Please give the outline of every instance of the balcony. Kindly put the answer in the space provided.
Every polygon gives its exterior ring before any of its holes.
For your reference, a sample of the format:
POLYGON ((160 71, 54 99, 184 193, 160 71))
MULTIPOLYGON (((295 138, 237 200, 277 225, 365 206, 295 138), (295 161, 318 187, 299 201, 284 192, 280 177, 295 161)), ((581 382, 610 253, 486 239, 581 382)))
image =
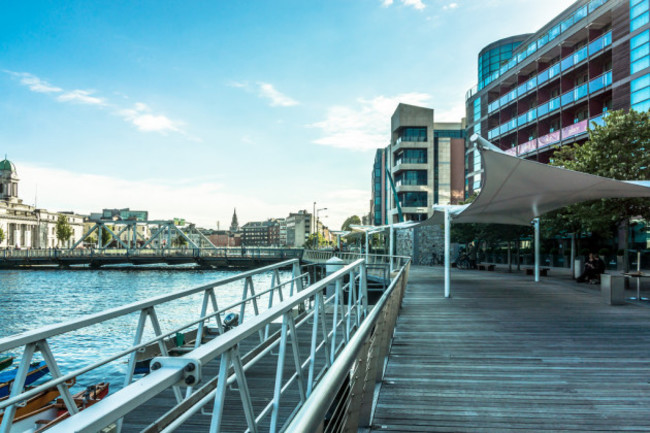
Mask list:
POLYGON ((592 41, 591 43, 570 55, 536 75, 526 82, 493 102, 488 104, 488 115, 496 110, 505 106, 550 80, 559 75, 561 71, 567 70, 596 54, 608 46, 612 44, 612 34, 610 30, 609 32, 592 41))
MULTIPOLYGON (((609 1, 607 0, 592 0, 592 1, 578 9, 568 19, 552 28, 546 33, 540 36, 538 40, 531 43, 527 46, 522 48, 518 53, 514 53, 510 61, 483 81, 478 83, 478 91, 487 86, 530 56, 545 45, 580 22, 590 14, 609 1)), ((611 44, 611 33, 609 42, 611 44)))
POLYGON ((498 127, 488 131, 488 139, 494 139, 513 130, 524 126, 536 120, 537 118, 550 113, 562 107, 568 106, 583 99, 588 95, 599 91, 612 84, 612 71, 610 70, 595 78, 586 83, 582 84, 563 94, 530 110, 526 113, 503 124, 498 127))

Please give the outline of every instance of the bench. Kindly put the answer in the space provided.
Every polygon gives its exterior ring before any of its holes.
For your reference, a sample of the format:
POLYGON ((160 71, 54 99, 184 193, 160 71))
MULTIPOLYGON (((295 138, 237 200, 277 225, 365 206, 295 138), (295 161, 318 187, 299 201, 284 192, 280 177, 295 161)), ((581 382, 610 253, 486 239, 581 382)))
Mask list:
POLYGON ((478 267, 478 269, 483 271, 485 270, 490 271, 494 271, 496 265, 492 264, 487 264, 489 265, 483 264, 479 264, 478 267))
MULTIPOLYGON (((551 268, 540 268, 540 276, 547 276, 550 269, 551 268)), ((527 275, 534 275, 534 268, 525 268, 526 274, 527 275)))

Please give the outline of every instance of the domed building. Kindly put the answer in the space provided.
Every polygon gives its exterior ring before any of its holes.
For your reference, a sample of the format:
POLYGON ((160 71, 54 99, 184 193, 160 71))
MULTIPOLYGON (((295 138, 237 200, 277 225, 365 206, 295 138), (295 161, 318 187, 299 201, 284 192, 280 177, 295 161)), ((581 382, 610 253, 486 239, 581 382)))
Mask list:
POLYGON ((0 244, 0 248, 52 248, 59 245, 56 236, 56 223, 60 214, 65 215, 73 231, 73 235, 67 244, 71 245, 83 235, 83 216, 77 215, 72 212, 51 212, 25 204, 18 196, 18 189, 19 179, 15 165, 5 157, 0 163, 0 228, 4 233, 4 239, 0 244))

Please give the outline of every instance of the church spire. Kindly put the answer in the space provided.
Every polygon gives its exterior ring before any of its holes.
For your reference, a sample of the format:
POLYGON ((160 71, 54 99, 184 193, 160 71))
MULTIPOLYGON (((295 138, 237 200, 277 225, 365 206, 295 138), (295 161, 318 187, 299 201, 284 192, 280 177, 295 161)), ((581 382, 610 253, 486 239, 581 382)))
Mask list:
POLYGON ((232 221, 231 219, 230 231, 232 232, 236 232, 240 229, 239 228, 238 220, 236 212, 236 208, 235 207, 233 214, 232 221))

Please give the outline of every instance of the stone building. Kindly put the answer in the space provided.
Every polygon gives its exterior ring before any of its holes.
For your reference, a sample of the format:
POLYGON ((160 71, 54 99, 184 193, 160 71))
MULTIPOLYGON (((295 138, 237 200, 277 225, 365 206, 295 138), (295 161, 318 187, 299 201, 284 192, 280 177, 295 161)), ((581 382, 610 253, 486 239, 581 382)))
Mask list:
POLYGON ((25 204, 18 196, 19 179, 15 165, 5 158, 0 163, 0 226, 6 237, 0 244, 1 248, 52 248, 58 246, 63 247, 70 246, 83 235, 83 216, 70 212, 52 212, 25 204), (73 233, 69 241, 64 245, 59 245, 56 236, 56 225, 59 215, 64 215, 72 229, 73 233))

